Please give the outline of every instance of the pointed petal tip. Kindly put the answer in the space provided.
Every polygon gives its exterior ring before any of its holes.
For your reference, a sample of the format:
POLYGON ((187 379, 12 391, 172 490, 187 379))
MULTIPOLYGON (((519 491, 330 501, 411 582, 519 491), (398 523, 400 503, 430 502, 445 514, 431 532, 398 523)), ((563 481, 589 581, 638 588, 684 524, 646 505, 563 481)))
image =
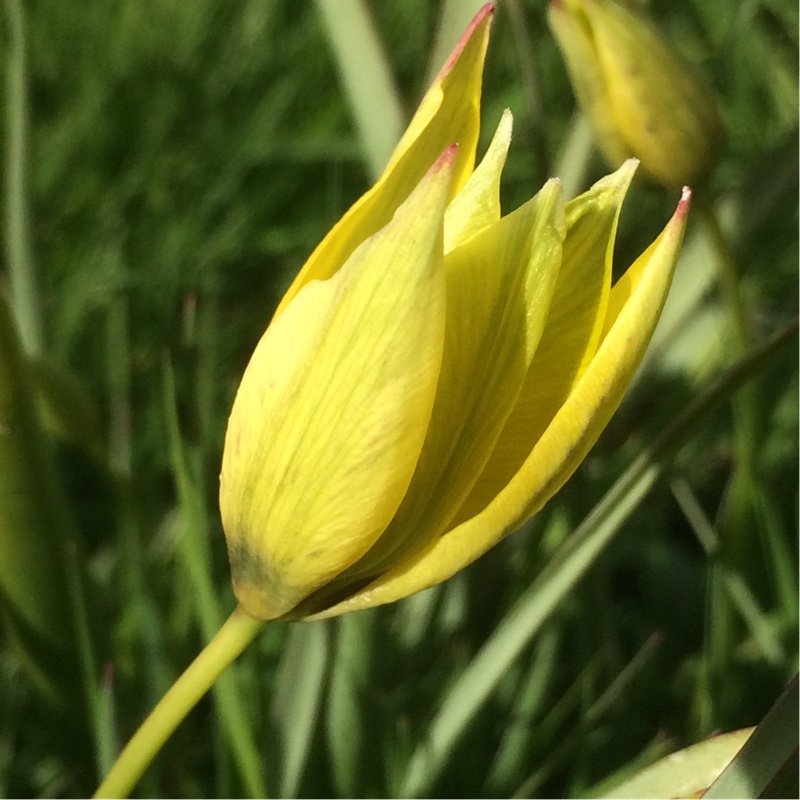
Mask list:
POLYGON ((445 169, 452 167, 457 155, 459 147, 458 143, 453 143, 445 149, 431 167, 429 171, 429 175, 433 175, 445 169))
POLYGON ((464 49, 478 27, 487 22, 487 31, 495 11, 495 3, 491 2, 484 5, 477 13, 467 28, 441 70, 433 84, 440 83, 451 70, 461 55, 464 49))
POLYGON ((685 185, 682 190, 681 198, 676 209, 675 218, 681 221, 685 220, 690 207, 693 194, 691 187, 685 185))
POLYGON ((484 4, 473 19, 466 33, 468 33, 481 22, 485 18, 494 14, 496 9, 496 2, 489 2, 484 4))
POLYGON ((545 183, 542 187, 541 192, 552 190, 563 196, 563 186, 561 178, 553 176, 547 179, 545 183))
POLYGON ((497 127, 495 136, 500 137, 507 138, 509 143, 512 139, 514 123, 514 119, 512 111, 508 108, 505 108, 502 113, 497 127))
POLYGON ((622 166, 626 172, 634 173, 640 165, 640 159, 633 157, 626 159, 622 166))
POLYGON ((671 231, 678 237, 682 237, 684 233, 687 223, 693 195, 693 192, 690 186, 684 186, 681 193, 681 197, 673 214, 664 232, 671 231))

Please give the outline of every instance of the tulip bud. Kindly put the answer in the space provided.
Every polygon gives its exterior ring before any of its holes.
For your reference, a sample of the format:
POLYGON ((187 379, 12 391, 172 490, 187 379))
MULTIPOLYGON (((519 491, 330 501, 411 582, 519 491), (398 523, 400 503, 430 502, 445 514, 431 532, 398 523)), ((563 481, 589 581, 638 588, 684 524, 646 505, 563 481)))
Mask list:
POLYGON ((398 600, 449 578, 535 514, 577 468, 621 400, 651 336, 667 292, 685 224, 688 192, 662 235, 612 288, 612 258, 618 215, 636 166, 634 159, 578 197, 565 204, 559 180, 551 180, 529 201, 504 216, 500 206, 500 179, 512 133, 512 116, 506 111, 483 160, 474 168, 480 105, 480 80, 493 6, 486 5, 424 99, 379 182, 356 202, 319 245, 288 291, 245 371, 229 420, 221 473, 220 506, 237 600, 248 615, 263 619, 329 616, 398 600))
POLYGON ((715 99, 701 77, 663 38, 651 23, 616 0, 552 0, 549 9, 549 21, 566 61, 578 102, 589 119, 600 147, 609 161, 616 166, 629 157, 636 157, 652 178, 670 188, 698 184, 714 166, 719 147, 721 127, 715 99))

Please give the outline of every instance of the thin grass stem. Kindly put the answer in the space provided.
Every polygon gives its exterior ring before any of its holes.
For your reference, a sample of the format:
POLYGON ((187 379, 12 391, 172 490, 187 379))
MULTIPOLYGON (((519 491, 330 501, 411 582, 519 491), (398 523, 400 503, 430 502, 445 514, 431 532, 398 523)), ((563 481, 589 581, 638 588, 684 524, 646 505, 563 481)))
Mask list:
POLYGON ((335 59, 372 179, 376 180, 380 176, 404 130, 404 113, 383 45, 366 3, 361 0, 317 0, 317 6, 333 49, 335 59))
POLYGON ((6 239, 6 257, 9 271, 12 305, 24 351, 29 356, 41 356, 44 345, 41 305, 38 283, 30 247, 27 190, 28 95, 27 88, 26 38, 24 10, 22 0, 4 0, 8 27, 7 80, 6 211, 5 217, 6 239))

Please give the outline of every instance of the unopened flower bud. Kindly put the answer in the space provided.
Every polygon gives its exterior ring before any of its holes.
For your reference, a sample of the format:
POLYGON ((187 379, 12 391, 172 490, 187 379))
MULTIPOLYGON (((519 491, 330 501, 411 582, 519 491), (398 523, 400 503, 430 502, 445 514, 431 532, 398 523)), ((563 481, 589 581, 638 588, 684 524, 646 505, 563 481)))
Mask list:
POLYGON ((708 174, 717 157, 721 127, 715 99, 702 78, 664 39, 651 23, 616 0, 551 0, 548 20, 564 55, 579 104, 588 117, 602 151, 615 167, 631 156, 638 158, 646 172, 661 184, 671 188, 697 184, 708 174))
POLYGON ((256 349, 242 379, 229 420, 221 473, 220 506, 237 598, 246 614, 263 619, 332 616, 394 601, 448 579, 538 512, 577 468, 621 400, 648 343, 665 299, 684 229, 689 200, 688 191, 662 234, 612 287, 612 257, 619 211, 636 167, 634 159, 566 204, 558 180, 551 180, 531 199, 505 216, 500 207, 500 179, 511 138, 512 114, 505 112, 483 160, 475 167, 482 70, 493 6, 481 11, 425 98, 380 180, 338 222, 301 270, 256 349))

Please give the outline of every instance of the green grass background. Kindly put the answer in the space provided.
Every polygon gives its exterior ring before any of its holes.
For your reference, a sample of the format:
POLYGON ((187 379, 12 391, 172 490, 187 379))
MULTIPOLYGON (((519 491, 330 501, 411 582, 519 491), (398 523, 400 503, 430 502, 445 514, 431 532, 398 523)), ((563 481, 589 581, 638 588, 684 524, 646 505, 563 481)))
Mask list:
MULTIPOLYGON (((703 200, 719 217, 729 249, 726 273, 699 215, 694 211, 670 302, 644 368, 617 416, 577 474, 533 522, 446 584, 398 604, 315 625, 271 624, 219 688, 192 712, 138 786, 140 796, 238 796, 263 782, 272 796, 585 796, 604 781, 712 734, 758 723, 797 668, 797 347, 793 341, 756 363, 746 389, 732 392, 674 445, 653 486, 628 508, 612 502, 611 535, 584 576, 550 604, 530 587, 616 480, 690 402, 707 392, 715 378, 797 315, 798 219, 798 10, 793 0, 653 0, 648 10, 680 50, 704 71, 719 100, 727 137, 703 200), (721 276, 733 269, 745 324, 738 324, 721 276)), ((282 293, 316 243, 369 184, 379 148, 353 114, 319 3, 284 0, 113 0, 91 3, 6 1, 0 45, 5 184, 2 283, 28 334, 29 374, 64 498, 55 526, 63 525, 71 592, 60 601, 69 641, 53 647, 6 608, 0 642, 0 796, 79 796, 91 793, 116 752, 234 606, 215 497, 225 423, 238 380, 282 293), (40 310, 22 305, 13 289, 14 268, 33 278, 40 310), (27 110, 15 86, 21 74, 27 83, 27 110)), ((545 0, 499 0, 484 87, 484 148, 505 106, 515 114, 515 134, 503 185, 505 209, 513 209, 554 173, 576 194, 608 170, 589 142, 546 19, 545 0)), ((412 0, 368 1, 379 57, 395 89, 370 96, 375 120, 407 119, 477 3, 412 0)), ((615 264, 624 269, 663 226, 679 198, 638 180, 623 210, 615 264)), ((31 598, 57 588, 33 576, 31 598)), ((348 53, 372 52, 353 32, 348 53)))

